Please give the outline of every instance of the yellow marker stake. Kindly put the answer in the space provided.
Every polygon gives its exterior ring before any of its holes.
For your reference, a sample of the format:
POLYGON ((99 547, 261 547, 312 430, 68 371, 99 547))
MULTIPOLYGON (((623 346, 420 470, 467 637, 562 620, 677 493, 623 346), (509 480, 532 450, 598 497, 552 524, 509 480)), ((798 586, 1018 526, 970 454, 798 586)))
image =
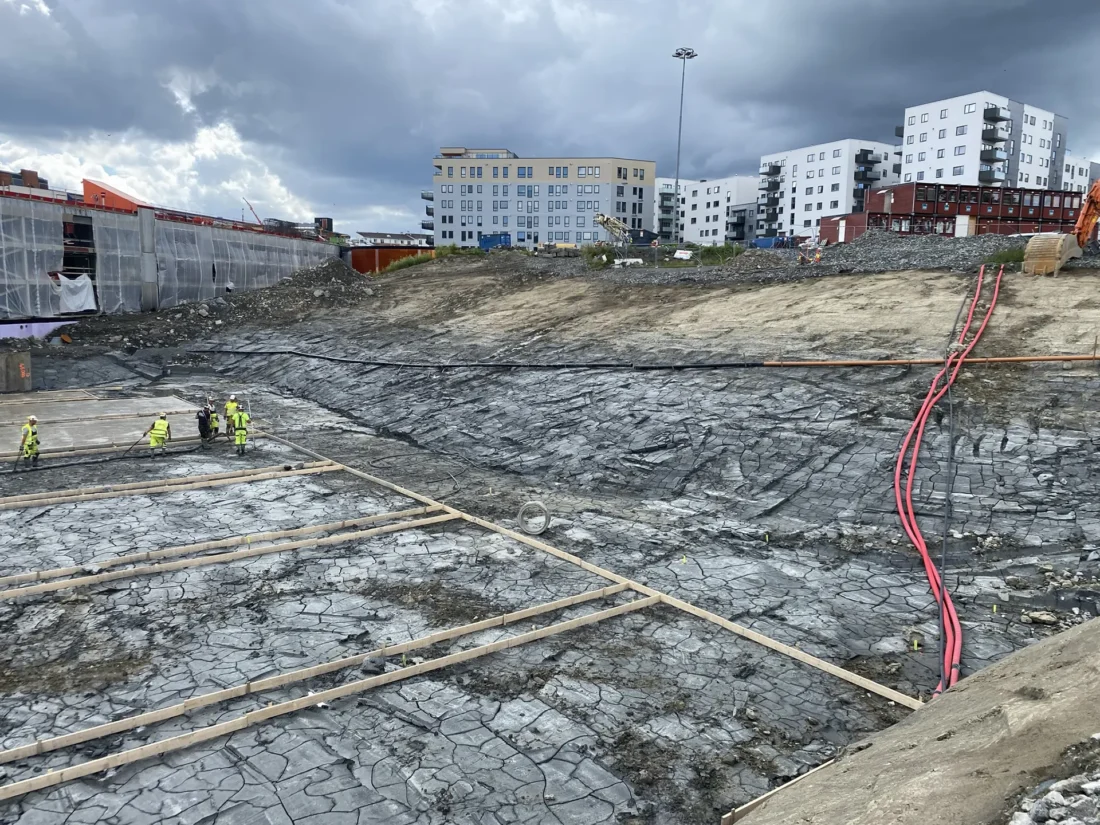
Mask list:
POLYGON ((997 603, 992 606, 992 611, 995 615, 997 613, 998 609, 997 603))
POLYGON ((919 649, 919 643, 917 640, 913 640, 913 651, 918 653, 919 649))
POLYGON ((687 561, 686 554, 684 554, 681 559, 681 564, 686 564, 687 561))

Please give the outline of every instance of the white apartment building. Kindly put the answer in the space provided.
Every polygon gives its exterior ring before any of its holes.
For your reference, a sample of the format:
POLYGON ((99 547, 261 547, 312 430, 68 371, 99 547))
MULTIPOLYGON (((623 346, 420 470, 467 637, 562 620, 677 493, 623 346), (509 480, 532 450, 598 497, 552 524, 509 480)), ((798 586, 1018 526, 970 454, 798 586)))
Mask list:
POLYGON ((1061 178, 1062 182, 1061 191, 1085 193, 1090 189, 1093 182, 1100 178, 1100 164, 1091 161, 1085 157, 1067 151, 1064 157, 1061 178))
MULTIPOLYGON (((679 217, 679 235, 682 242, 704 246, 723 245, 726 241, 726 221, 730 206, 756 200, 758 177, 748 175, 736 175, 716 179, 680 180, 679 217)), ((670 196, 675 186, 675 178, 659 178, 656 193, 657 222, 654 229, 662 241, 676 241, 675 228, 670 221, 670 196)))
POLYGON ((1001 185, 1006 187, 1061 190, 1067 137, 1067 120, 1055 113, 987 91, 978 92, 906 108, 904 124, 895 131, 902 139, 902 182, 923 181, 967 185, 1001 185))
POLYGON ((900 179, 890 156, 896 147, 887 143, 854 139, 844 139, 767 155, 761 157, 761 176, 758 180, 758 191, 755 233, 757 237, 816 235, 822 218, 863 211, 865 190, 895 185, 900 179))
POLYGON ((531 248, 546 242, 588 244, 607 239, 607 232, 594 223, 597 212, 617 217, 633 230, 650 230, 654 221, 655 162, 611 157, 590 158, 562 157, 523 158, 506 149, 470 149, 463 147, 443 147, 434 159, 433 187, 420 193, 430 204, 425 208, 430 219, 422 221, 421 228, 433 230, 435 246, 477 246, 483 234, 510 233, 512 246, 531 248))

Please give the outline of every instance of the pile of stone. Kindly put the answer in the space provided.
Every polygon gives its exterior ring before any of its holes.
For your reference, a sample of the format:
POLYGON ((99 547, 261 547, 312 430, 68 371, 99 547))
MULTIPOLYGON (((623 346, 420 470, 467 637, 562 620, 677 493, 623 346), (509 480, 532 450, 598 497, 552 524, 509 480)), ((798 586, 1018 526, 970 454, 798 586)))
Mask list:
POLYGON ((1062 825, 1100 825, 1100 771, 1081 775, 1044 786, 1023 800, 1018 811, 1010 818, 1008 825, 1039 825, 1056 822, 1062 825))
POLYGON ((821 265, 851 272, 879 272, 909 270, 943 270, 969 272, 976 269, 991 257, 1006 250, 1021 249, 1026 245, 1027 237, 986 234, 961 238, 939 235, 902 235, 882 230, 870 230, 852 242, 825 248, 821 265))

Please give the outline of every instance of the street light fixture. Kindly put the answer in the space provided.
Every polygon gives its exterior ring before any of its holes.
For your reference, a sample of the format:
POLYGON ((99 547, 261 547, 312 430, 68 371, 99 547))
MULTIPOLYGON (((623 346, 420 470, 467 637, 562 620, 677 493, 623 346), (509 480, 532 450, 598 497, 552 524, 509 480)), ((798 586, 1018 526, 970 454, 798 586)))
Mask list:
POLYGON ((686 72, 686 62, 698 56, 694 49, 686 47, 680 47, 671 56, 682 61, 682 72, 678 132, 674 197, 674 223, 677 246, 681 243, 682 237, 679 223, 680 219, 679 175, 682 134, 682 126, 684 91, 686 72))

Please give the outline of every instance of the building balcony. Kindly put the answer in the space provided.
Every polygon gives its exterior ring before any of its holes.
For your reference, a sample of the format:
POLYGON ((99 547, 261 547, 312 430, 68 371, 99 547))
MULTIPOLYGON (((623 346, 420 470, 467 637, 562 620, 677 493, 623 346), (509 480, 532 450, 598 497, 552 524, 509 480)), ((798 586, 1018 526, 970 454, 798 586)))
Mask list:
POLYGON ((862 150, 857 153, 855 159, 857 164, 864 165, 874 165, 882 162, 883 158, 881 154, 871 152, 868 150, 862 150))
POLYGON ((434 217, 434 206, 425 206, 425 214, 429 217, 434 217))
POLYGON ((758 206, 769 208, 773 208, 780 205, 780 198, 776 195, 768 195, 768 196, 758 198, 758 206))
POLYGON ((662 205, 659 211, 663 215, 672 215, 674 208, 672 205, 666 206, 668 207, 662 205))
POLYGON ((766 178, 761 181, 758 187, 759 191, 769 192, 778 191, 781 182, 776 178, 766 178))
POLYGON ((1007 178, 1006 172, 1000 169, 988 168, 979 170, 978 178, 980 183, 991 184, 1001 184, 1005 182, 1007 178))
POLYGON ((996 123, 1003 122, 1010 120, 1011 116, 1006 108, 998 106, 990 106, 984 109, 983 117, 986 122, 996 123))
POLYGON ((905 134, 905 129, 904 125, 894 127, 896 128, 894 133, 897 138, 903 138, 905 134))
POLYGON ((881 180, 881 175, 877 172, 870 169, 858 168, 854 174, 854 181, 870 183, 881 180))
POLYGON ((892 166, 892 173, 895 175, 900 176, 902 171, 902 163, 894 163, 892 166))
POLYGON ((664 230, 667 226, 670 228, 674 220, 670 217, 668 218, 660 218, 658 222, 660 227, 664 230))
POLYGON ((729 227, 738 226, 743 226, 746 222, 746 215, 742 212, 733 214, 727 223, 729 227))
POLYGON ((985 163, 1007 162, 1008 158, 1007 152, 1002 149, 993 148, 995 149, 983 149, 980 153, 980 160, 985 163))
POLYGON ((776 222, 778 219, 778 211, 774 209, 769 209, 764 211, 763 215, 765 222, 776 222))
POLYGON ((782 168, 779 164, 771 163, 769 164, 764 164, 761 168, 761 175, 766 176, 777 176, 781 174, 782 168))
POLYGON ((981 137, 983 142, 988 143, 1004 143, 1008 138, 1007 134, 1003 132, 998 128, 994 127, 983 129, 981 137))
POLYGON ((425 230, 434 231, 434 220, 421 220, 421 228, 425 230))
POLYGON ((746 240, 746 232, 743 226, 742 228, 734 228, 728 231, 726 235, 727 240, 738 241, 742 241, 746 240))
POLYGON ((421 190, 421 198, 428 201, 434 201, 434 190, 427 189, 429 190, 421 190))
POLYGON ((858 186, 853 189, 853 196, 857 201, 862 202, 865 197, 867 192, 869 191, 869 187, 865 186, 858 186))

